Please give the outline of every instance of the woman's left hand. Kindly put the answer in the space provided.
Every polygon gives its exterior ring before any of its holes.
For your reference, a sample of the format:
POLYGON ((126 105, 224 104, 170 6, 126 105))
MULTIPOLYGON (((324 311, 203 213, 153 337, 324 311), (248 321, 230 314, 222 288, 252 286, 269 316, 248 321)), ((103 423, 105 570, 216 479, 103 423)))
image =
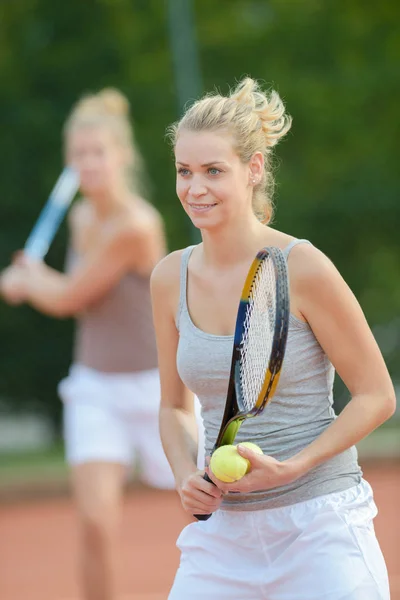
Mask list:
POLYGON ((237 448, 240 455, 250 461, 250 470, 243 478, 231 484, 227 484, 216 478, 208 466, 206 470, 209 476, 218 488, 225 493, 233 492, 246 493, 271 489, 285 485, 297 479, 301 474, 293 464, 289 461, 279 461, 270 456, 258 454, 246 447, 239 444, 237 448))

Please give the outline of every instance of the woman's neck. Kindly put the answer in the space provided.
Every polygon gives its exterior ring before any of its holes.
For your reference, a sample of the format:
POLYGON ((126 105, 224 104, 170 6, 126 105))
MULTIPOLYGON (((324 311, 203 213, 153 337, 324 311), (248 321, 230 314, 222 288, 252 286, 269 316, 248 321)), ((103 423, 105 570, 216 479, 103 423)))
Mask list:
POLYGON ((133 199, 133 195, 126 185, 123 184, 116 186, 112 189, 105 190, 89 198, 97 217, 101 221, 106 220, 120 212, 129 205, 132 205, 133 199))
POLYGON ((256 217, 250 219, 246 224, 242 220, 234 224, 230 223, 229 226, 215 230, 202 230, 203 250, 204 262, 217 267, 225 268, 242 261, 246 261, 253 258, 258 251, 265 245, 268 238, 269 228, 261 223, 260 223, 256 217))

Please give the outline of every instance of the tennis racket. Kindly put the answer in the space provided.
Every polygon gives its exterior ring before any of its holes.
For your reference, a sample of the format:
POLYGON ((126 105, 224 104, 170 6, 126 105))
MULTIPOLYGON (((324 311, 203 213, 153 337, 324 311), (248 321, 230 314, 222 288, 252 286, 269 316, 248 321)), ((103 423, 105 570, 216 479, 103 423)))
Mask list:
POLYGON ((41 260, 45 257, 53 240, 66 213, 79 188, 79 177, 77 172, 70 167, 65 167, 57 181, 32 230, 24 246, 24 254, 32 259, 41 260))
MULTIPOLYGON (((275 247, 262 248, 258 253, 249 270, 243 289, 237 316, 230 374, 225 408, 219 433, 212 452, 222 445, 233 444, 239 428, 245 419, 258 416, 273 397, 279 380, 285 352, 288 331, 289 313, 289 290, 287 264, 282 250, 275 247)), ((212 515, 194 515, 199 520, 206 520, 212 515)), ((213 483, 206 473, 204 479, 213 483)))

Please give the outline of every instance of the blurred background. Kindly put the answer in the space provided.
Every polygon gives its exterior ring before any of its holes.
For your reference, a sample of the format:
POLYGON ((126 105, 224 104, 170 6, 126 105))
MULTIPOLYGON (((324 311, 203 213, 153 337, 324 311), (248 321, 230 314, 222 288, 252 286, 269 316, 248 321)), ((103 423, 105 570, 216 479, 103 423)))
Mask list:
MULTIPOLYGON (((4 1, 0 3, 0 110, 2 117, 0 144, 0 268, 6 267, 14 250, 21 248, 63 166, 61 127, 71 107, 80 95, 111 85, 121 89, 130 99, 136 136, 146 164, 149 196, 166 220, 170 251, 192 243, 195 236, 176 198, 172 154, 165 137, 166 126, 179 117, 184 106, 204 92, 217 88, 224 92, 246 73, 271 85, 281 94, 293 119, 293 128, 278 150, 275 227, 302 238, 308 238, 334 261, 361 303, 386 360, 397 389, 400 385, 400 172, 398 164, 400 77, 400 5, 394 0, 368 4, 357 1, 279 0, 168 0, 70 0, 61 4, 50 0, 4 1)), ((33 498, 48 497, 65 489, 66 476, 60 427, 61 406, 56 393, 57 382, 66 375, 71 358, 72 320, 55 320, 41 315, 28 307, 12 308, 0 301, 0 509, 3 520, 24 498, 24 511, 33 510, 33 498)), ((381 501, 399 501, 400 418, 398 414, 359 446, 361 460, 381 501)), ((393 581, 393 598, 400 598, 400 569, 393 554, 394 534, 392 522, 380 525, 393 581)), ((62 225, 46 261, 60 269, 65 259, 66 226, 62 225)), ((8 517, 7 549, 1 541, 0 556, 10 556, 10 545, 16 534, 8 517)), ((348 399, 340 380, 336 386, 336 407, 339 412, 348 399)), ((17 579, 8 582, 8 596, 0 594, 4 600, 19 600, 17 579)), ((164 598, 163 590, 148 588, 143 582, 143 598, 164 598)), ((68 519, 68 505, 61 502, 64 518, 68 519)), ((66 600, 63 596, 54 590, 53 600, 66 600)), ((15 556, 22 556, 17 543, 15 556)), ((28 539, 21 533, 21 545, 28 539)))

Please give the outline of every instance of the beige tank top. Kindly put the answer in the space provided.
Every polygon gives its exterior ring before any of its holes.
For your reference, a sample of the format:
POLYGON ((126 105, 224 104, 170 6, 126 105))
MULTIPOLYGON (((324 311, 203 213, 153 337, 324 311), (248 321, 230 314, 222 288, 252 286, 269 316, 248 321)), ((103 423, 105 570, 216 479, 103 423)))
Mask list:
MULTIPOLYGON (((157 352, 155 334, 153 327, 149 277, 144 277, 130 272, 120 280, 118 284, 77 318, 77 323, 73 357, 74 362, 102 372, 124 373, 142 371, 157 368, 157 352)), ((79 257, 70 250, 66 267, 70 270, 79 257)))

